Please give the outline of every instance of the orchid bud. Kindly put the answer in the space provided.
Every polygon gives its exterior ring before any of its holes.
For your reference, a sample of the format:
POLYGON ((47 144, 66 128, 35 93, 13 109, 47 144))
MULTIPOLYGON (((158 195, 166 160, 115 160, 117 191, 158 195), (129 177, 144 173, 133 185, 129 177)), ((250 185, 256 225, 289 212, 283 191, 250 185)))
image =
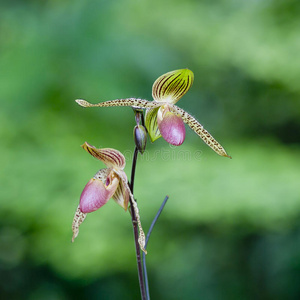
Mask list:
POLYGON ((141 154, 143 154, 145 150, 146 146, 147 138, 147 133, 145 127, 141 125, 136 125, 134 128, 134 140, 137 148, 141 154))
POLYGON ((178 116, 174 113, 169 111, 168 108, 161 107, 158 112, 157 117, 158 127, 160 132, 162 136, 169 144, 177 146, 181 145, 184 141, 185 137, 185 126, 183 121, 181 117, 178 116))

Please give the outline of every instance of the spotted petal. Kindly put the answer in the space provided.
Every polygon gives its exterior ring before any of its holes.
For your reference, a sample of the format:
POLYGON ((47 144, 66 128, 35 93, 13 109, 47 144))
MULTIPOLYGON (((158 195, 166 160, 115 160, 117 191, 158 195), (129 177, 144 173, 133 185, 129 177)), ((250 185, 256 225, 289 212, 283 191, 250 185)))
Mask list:
POLYGON ((152 101, 145 100, 143 99, 132 98, 129 98, 125 99, 119 99, 107 101, 95 104, 92 104, 86 101, 87 100, 79 99, 75 100, 80 106, 85 107, 106 107, 125 106, 129 106, 139 108, 153 108, 158 107, 162 104, 152 101))
POLYGON ((123 170, 125 166, 125 158, 122 153, 117 150, 110 148, 105 148, 99 149, 85 142, 81 147, 87 151, 89 153, 96 158, 100 160, 109 168, 113 168, 119 170, 123 170))
POLYGON ((153 142, 159 138, 161 137, 157 122, 157 113, 159 109, 159 107, 152 109, 148 109, 146 110, 145 119, 145 125, 146 127, 151 140, 151 142, 153 142))
POLYGON ((80 210, 80 206, 78 204, 78 206, 75 213, 72 225, 72 229, 73 233, 72 241, 73 243, 75 239, 78 235, 79 231, 79 227, 85 219, 87 214, 88 213, 84 213, 80 210))
POLYGON ((176 114, 181 117, 184 122, 212 149, 218 154, 225 157, 232 158, 226 152, 224 148, 220 145, 208 131, 204 129, 204 127, 193 117, 182 109, 178 107, 175 105, 169 105, 169 109, 176 114))
POLYGON ((122 181, 123 187, 128 193, 130 197, 133 210, 136 216, 138 228, 139 228, 139 236, 138 241, 142 251, 146 253, 144 254, 147 254, 147 252, 144 247, 145 247, 145 235, 142 227, 140 218, 139 211, 137 204, 131 191, 129 187, 127 177, 124 171, 118 171, 118 176, 119 174, 120 181, 122 181))
POLYGON ((181 69, 169 72, 159 77, 154 83, 152 89, 152 95, 154 100, 160 102, 175 103, 189 90, 192 85, 194 78, 193 72, 188 69, 181 69))

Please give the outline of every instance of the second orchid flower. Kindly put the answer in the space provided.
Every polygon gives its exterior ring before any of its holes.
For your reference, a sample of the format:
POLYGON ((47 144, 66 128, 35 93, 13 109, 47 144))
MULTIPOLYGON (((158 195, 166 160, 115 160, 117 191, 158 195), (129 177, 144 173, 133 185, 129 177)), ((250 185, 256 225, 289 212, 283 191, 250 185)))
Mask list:
POLYGON ((106 148, 98 149, 86 142, 81 146, 84 149, 94 157, 103 162, 106 166, 106 168, 99 170, 91 180, 86 185, 81 195, 79 204, 76 211, 73 222, 72 227, 73 234, 72 241, 78 236, 79 231, 79 227, 85 219, 87 214, 99 209, 111 198, 112 198, 126 211, 128 207, 129 199, 130 198, 136 216, 139 229, 139 243, 142 250, 146 252, 144 248, 145 244, 145 236, 141 225, 138 207, 129 187, 127 177, 124 171, 125 163, 125 158, 122 153, 117 150, 110 148, 106 148))

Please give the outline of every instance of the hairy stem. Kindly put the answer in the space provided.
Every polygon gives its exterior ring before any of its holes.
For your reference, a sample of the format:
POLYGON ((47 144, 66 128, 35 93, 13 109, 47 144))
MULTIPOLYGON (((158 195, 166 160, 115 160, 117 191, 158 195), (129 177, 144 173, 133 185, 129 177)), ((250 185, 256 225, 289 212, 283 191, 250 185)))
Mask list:
MULTIPOLYGON (((141 297, 142 300, 146 300, 146 296, 144 283, 143 272, 142 264, 140 247, 139 242, 139 234, 138 230, 137 217, 134 210, 133 204, 131 198, 130 199, 130 205, 132 221, 133 228, 136 252, 137 265, 139 282, 141 297)), ((135 147, 133 161, 132 160, 131 180, 129 186, 132 193, 133 195, 133 191, 134 183, 136 166, 138 151, 137 147, 135 147)))

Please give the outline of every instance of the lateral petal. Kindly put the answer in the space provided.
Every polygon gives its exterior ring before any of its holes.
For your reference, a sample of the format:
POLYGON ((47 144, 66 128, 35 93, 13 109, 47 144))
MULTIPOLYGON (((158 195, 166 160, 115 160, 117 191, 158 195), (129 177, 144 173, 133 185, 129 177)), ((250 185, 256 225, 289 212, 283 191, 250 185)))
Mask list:
POLYGON ((84 213, 80 210, 80 206, 78 204, 78 206, 75 213, 72 225, 73 236, 72 237, 72 241, 73 243, 75 239, 78 235, 79 231, 79 227, 85 219, 87 214, 88 213, 84 213))
POLYGON ((192 116, 186 112, 182 109, 175 105, 169 105, 170 110, 182 118, 183 122, 185 122, 202 140, 212 149, 218 154, 225 157, 232 158, 226 152, 219 142, 217 142, 211 134, 192 116))
POLYGON ((194 78, 193 72, 188 69, 178 69, 180 70, 175 70, 162 75, 154 83, 152 89, 152 95, 154 100, 160 102, 175 103, 189 90, 192 85, 194 78))
POLYGON ((75 100, 80 106, 85 107, 105 107, 124 106, 128 106, 140 108, 154 108, 159 106, 162 104, 155 102, 137 98, 129 98, 125 99, 119 99, 111 100, 95 104, 92 104, 86 101, 87 100, 79 99, 75 100))
POLYGON ((117 150, 110 148, 101 148, 99 149, 85 142, 81 147, 93 156, 101 161, 109 168, 114 168, 119 170, 123 170, 125 166, 126 162, 125 163, 125 158, 121 152, 117 150))

